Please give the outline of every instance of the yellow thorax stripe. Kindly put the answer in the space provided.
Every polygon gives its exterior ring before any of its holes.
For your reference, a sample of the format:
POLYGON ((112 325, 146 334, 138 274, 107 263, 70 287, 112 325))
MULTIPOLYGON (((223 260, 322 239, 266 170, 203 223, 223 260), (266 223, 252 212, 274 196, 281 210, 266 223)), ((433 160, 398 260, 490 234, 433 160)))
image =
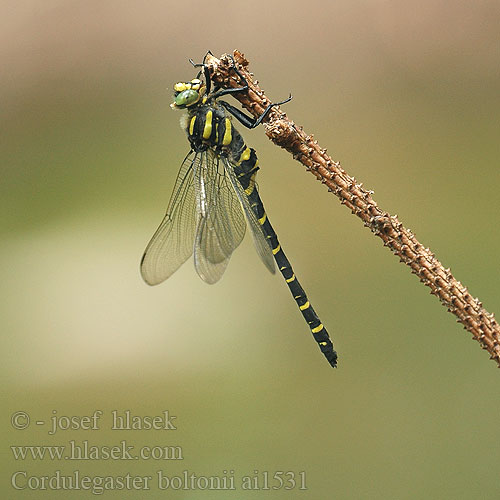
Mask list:
POLYGON ((203 133, 203 138, 205 139, 209 139, 211 135, 212 131, 212 112, 211 110, 206 113, 204 130, 203 133))
POLYGON ((189 134, 192 135, 193 135, 195 122, 196 122, 196 116, 193 116, 190 122, 189 129, 189 134))
POLYGON ((222 144, 223 146, 227 146, 231 143, 232 139, 232 127, 231 122, 229 118, 225 118, 225 132, 223 137, 222 144))

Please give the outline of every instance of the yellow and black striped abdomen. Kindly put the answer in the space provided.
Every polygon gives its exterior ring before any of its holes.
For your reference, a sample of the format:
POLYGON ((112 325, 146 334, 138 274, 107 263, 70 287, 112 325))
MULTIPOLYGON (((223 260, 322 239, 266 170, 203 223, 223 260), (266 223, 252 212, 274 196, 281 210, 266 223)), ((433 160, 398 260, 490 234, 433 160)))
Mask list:
POLYGON ((335 367, 337 363, 337 354, 334 348, 328 333, 311 304, 279 242, 277 235, 272 226, 266 213, 258 192, 255 188, 254 173, 249 184, 245 190, 247 192, 250 204, 269 243, 276 263, 287 284, 290 291, 310 329, 312 334, 320 349, 331 365, 335 367))
POLYGON ((277 235, 270 222, 255 184, 255 179, 258 169, 258 160, 254 149, 246 146, 238 133, 233 128, 233 134, 236 143, 231 146, 232 163, 237 177, 247 196, 252 209, 271 248, 276 263, 288 286, 290 291, 321 350, 331 365, 335 368, 337 361, 337 354, 326 329, 320 320, 298 280, 289 261, 280 245, 277 235))

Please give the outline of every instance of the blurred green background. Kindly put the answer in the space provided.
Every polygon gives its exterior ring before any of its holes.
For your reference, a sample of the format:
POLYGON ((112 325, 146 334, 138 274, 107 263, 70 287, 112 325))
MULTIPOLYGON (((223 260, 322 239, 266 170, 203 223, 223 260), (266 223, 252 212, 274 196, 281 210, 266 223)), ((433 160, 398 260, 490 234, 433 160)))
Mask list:
POLYGON ((191 260, 163 285, 149 289, 141 280, 138 267, 144 247, 163 216, 176 175, 189 144, 179 125, 180 113, 169 110, 172 83, 195 76, 187 58, 201 59, 208 48, 216 54, 241 49, 271 100, 294 96, 285 111, 370 190, 382 208, 396 214, 491 311, 500 310, 499 224, 500 2, 409 1, 223 2, 9 0, 2 2, 0 20, 1 102, 1 284, 3 498, 91 498, 89 491, 15 491, 9 483, 15 470, 38 476, 79 471, 83 476, 180 474, 184 469, 204 477, 234 470, 237 491, 159 491, 153 478, 150 491, 106 491, 106 498, 239 498, 499 499, 500 395, 498 368, 417 279, 301 166, 267 140, 261 128, 242 134, 260 157, 259 186, 264 203, 295 270, 339 350, 339 369, 332 370, 319 352, 284 283, 261 266, 248 236, 238 249, 221 283, 209 287, 196 277, 191 260), (92 460, 80 462, 13 459, 10 445, 65 445, 72 439, 95 445, 181 445, 185 460, 92 460), (241 491, 238 478, 256 472, 305 471, 308 490, 241 491), (177 431, 109 431, 111 410, 142 415, 176 414, 177 431), (99 431, 70 430, 48 435, 50 416, 92 415, 95 410, 104 411, 99 431), (13 430, 9 418, 20 409, 30 414, 31 424, 27 430, 13 430))

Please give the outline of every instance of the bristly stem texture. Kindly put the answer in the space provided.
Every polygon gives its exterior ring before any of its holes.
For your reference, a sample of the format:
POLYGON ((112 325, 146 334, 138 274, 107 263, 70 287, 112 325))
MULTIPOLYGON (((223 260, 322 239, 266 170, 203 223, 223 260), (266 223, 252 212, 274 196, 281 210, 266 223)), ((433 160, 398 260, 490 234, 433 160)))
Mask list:
MULTIPOLYGON (((400 258, 420 280, 426 286, 472 335, 500 367, 500 327, 493 315, 487 312, 477 298, 473 298, 466 288, 439 261, 431 251, 420 243, 411 231, 403 226, 396 215, 392 215, 378 207, 372 196, 372 191, 366 190, 321 148, 313 136, 307 134, 281 111, 278 107, 274 107, 263 122, 267 136, 277 145, 288 151, 334 194, 377 236, 382 239, 384 245, 400 258)), ((260 116, 270 101, 254 80, 253 76, 248 70, 248 62, 240 51, 235 50, 233 54, 234 61, 242 75, 248 80, 249 91, 232 94, 255 117, 260 116)), ((212 81, 222 88, 234 88, 242 85, 233 68, 233 59, 225 53, 219 60, 210 54, 206 58, 212 81)))

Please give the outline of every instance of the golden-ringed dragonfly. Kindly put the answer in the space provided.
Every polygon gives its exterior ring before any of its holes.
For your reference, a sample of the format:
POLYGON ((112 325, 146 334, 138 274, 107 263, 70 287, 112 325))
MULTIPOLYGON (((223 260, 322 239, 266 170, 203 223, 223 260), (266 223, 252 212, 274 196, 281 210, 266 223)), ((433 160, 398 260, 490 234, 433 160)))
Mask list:
POLYGON ((320 349, 332 367, 336 366, 337 354, 327 332, 308 299, 279 243, 276 233, 271 225, 258 192, 255 180, 259 167, 255 149, 246 146, 242 137, 233 125, 230 115, 234 116, 244 127, 251 129, 259 125, 273 107, 289 101, 291 97, 282 102, 268 105, 264 112, 256 119, 248 116, 227 102, 218 100, 222 96, 248 91, 248 83, 233 62, 233 69, 242 85, 237 88, 223 89, 215 85, 213 91, 208 67, 204 63, 196 64, 191 60, 192 65, 201 68, 196 78, 188 82, 179 82, 174 85, 174 101, 171 108, 186 110, 185 115, 181 123, 187 133, 191 149, 182 163, 165 216, 144 252, 141 263, 141 274, 147 284, 156 285, 167 279, 193 254, 196 272, 203 281, 210 284, 216 283, 222 276, 233 252, 243 239, 248 223, 258 255, 269 271, 275 274, 275 263, 285 280, 320 349))

